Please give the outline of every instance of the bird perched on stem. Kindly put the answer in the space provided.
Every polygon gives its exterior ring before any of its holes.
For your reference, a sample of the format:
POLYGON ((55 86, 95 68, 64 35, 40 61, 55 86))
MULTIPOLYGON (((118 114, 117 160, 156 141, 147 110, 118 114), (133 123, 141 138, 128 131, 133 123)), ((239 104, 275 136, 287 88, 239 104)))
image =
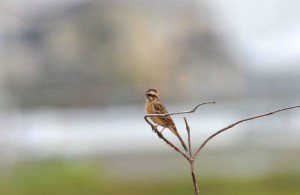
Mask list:
MULTIPOLYGON (((149 114, 164 114, 168 113, 168 112, 165 107, 160 100, 159 94, 157 90, 155 89, 149 89, 145 94, 144 96, 146 100, 145 109, 146 113, 149 114)), ((161 130, 161 134, 165 128, 167 128, 171 130, 179 139, 182 145, 187 152, 187 147, 183 140, 179 134, 173 120, 172 119, 169 115, 164 117, 162 116, 150 116, 150 119, 155 123, 158 125, 163 127, 162 132, 161 130)))

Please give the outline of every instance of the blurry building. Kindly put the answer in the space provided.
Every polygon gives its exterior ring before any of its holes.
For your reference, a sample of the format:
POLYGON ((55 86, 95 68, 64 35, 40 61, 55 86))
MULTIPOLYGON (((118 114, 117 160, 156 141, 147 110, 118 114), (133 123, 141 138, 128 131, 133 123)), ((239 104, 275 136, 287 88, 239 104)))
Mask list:
POLYGON ((26 10, 19 15, 19 10, 8 9, 4 25, 1 30, 1 74, 4 78, 6 88, 15 99, 21 107, 31 107, 47 105, 54 106, 86 106, 128 103, 133 103, 139 101, 140 96, 147 88, 154 87, 163 91, 165 99, 180 101, 199 99, 220 98, 231 98, 239 96, 244 93, 245 83, 243 71, 229 56, 218 40, 221 33, 214 32, 210 22, 211 14, 208 10, 192 2, 152 3, 145 1, 139 4, 104 2, 90 2, 66 6, 58 9, 54 6, 51 11, 36 11, 34 7, 19 7, 26 10), (176 89, 176 94, 171 93, 176 89))

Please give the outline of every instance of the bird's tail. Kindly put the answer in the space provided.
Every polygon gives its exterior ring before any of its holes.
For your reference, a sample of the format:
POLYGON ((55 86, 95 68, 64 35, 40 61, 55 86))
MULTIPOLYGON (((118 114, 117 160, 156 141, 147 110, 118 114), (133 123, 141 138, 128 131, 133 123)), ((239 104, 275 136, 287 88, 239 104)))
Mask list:
POLYGON ((188 150, 188 149, 185 143, 178 132, 176 128, 175 126, 175 128, 171 127, 168 128, 179 138, 179 139, 183 147, 187 152, 188 150))

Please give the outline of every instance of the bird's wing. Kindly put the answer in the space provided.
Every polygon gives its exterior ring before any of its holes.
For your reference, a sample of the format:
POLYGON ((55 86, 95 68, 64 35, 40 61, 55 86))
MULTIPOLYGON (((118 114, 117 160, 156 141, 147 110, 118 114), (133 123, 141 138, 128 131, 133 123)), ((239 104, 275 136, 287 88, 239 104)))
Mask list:
MULTIPOLYGON (((154 113, 155 114, 164 114, 168 113, 167 109, 165 107, 162 103, 155 103, 154 105, 153 103, 154 113)), ((175 130, 177 130, 173 120, 172 120, 171 116, 167 115, 169 116, 161 117, 160 118, 168 124, 175 130)))

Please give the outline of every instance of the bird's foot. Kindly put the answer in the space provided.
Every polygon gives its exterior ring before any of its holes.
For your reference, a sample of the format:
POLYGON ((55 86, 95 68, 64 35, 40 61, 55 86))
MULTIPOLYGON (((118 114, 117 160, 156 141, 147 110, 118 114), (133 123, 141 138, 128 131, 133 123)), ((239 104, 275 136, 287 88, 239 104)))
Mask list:
POLYGON ((155 132, 155 129, 157 129, 158 125, 153 125, 152 131, 155 132))

